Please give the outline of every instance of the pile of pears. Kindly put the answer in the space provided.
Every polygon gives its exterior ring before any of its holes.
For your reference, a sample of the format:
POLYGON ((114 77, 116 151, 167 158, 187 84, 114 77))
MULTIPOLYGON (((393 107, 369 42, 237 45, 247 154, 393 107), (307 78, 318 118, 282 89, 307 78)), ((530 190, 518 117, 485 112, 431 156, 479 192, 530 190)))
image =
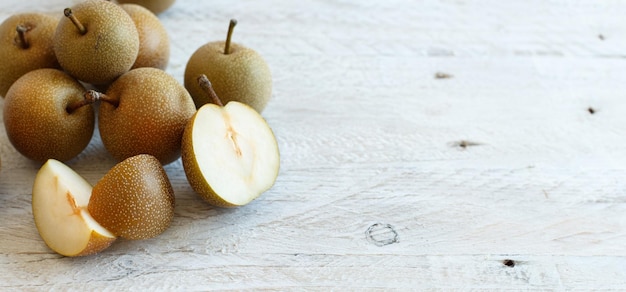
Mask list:
POLYGON ((4 97, 4 124, 9 141, 23 156, 43 164, 35 177, 32 205, 35 222, 42 239, 55 252, 69 257, 96 253, 106 248, 117 238, 142 239, 155 237, 167 229, 174 215, 175 196, 163 166, 180 159, 191 188, 210 204, 221 207, 233 207, 246 205, 273 186, 277 178, 280 161, 278 146, 272 130, 260 114, 271 98, 272 84, 269 66, 257 52, 230 41, 237 21, 231 20, 225 41, 209 42, 199 47, 188 60, 183 85, 166 72, 170 54, 170 37, 157 15, 172 6, 173 0, 87 0, 60 11, 58 17, 33 12, 13 15, 0 24, 0 75, 0 95, 4 97), (118 163, 93 186, 65 164, 82 153, 92 139, 97 124, 104 148, 118 163))

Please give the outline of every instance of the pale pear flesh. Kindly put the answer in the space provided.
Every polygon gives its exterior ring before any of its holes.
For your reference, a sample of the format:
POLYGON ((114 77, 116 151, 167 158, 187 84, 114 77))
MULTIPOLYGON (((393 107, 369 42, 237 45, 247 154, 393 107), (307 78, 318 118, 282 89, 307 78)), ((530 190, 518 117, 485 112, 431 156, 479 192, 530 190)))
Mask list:
POLYGON ((200 170, 206 182, 217 196, 228 203, 234 205, 245 205, 273 186, 278 175, 279 165, 279 153, 277 143, 272 131, 260 114, 250 107, 242 103, 236 102, 230 102, 223 107, 212 104, 207 104, 200 108, 193 122, 192 142, 194 155, 200 170))
POLYGON ((41 237, 50 248, 61 255, 70 256, 77 256, 95 253, 109 246, 117 238, 94 220, 87 210, 87 206, 91 195, 92 187, 86 180, 66 165, 56 160, 49 159, 41 168, 37 174, 33 187, 32 198, 32 208, 35 223, 41 237))

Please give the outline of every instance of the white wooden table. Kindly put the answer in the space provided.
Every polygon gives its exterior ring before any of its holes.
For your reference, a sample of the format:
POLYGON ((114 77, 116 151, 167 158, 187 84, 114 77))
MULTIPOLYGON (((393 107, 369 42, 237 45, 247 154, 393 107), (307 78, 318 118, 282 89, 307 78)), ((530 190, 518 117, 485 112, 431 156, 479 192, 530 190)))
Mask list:
MULTIPOLYGON (((33 178, 40 165, 21 157, 10 144, 3 129, 0 133, 2 168, 0 175, 0 290, 119 290, 308 289, 321 290, 404 289, 430 288, 495 290, 502 289, 591 290, 626 290, 626 1, 455 1, 451 0, 329 1, 203 1, 181 0, 160 17, 172 37, 172 57, 167 71, 182 82, 185 63, 194 50, 207 41, 224 39, 229 18, 239 19, 233 40, 258 50, 271 66, 274 80, 273 98, 263 114, 276 133, 282 157, 280 175, 274 187, 253 203, 238 209, 211 208, 190 189, 179 160, 165 167, 176 191, 176 212, 171 228, 155 239, 140 241, 120 240, 99 255, 68 259, 49 250, 40 238, 33 222, 30 203, 33 178)), ((68 164, 94 184, 114 164, 96 134, 87 150, 68 164)), ((1 1, 0 20, 15 12, 38 11, 56 13, 79 0, 1 1)))

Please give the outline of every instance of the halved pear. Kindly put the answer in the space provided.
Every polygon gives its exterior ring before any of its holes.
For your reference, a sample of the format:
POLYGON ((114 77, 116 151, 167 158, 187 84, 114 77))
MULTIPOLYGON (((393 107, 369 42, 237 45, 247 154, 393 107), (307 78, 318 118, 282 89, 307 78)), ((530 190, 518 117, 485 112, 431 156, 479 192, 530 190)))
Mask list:
POLYGON ((91 198, 88 205, 88 209, 94 218, 109 230, 118 236, 128 239, 146 239, 155 237, 165 231, 169 226, 174 216, 175 198, 172 186, 166 172, 157 158, 147 154, 140 154, 126 159, 120 162, 107 172, 103 178, 94 185, 91 198))
POLYGON ((32 208, 35 224, 43 240, 53 251, 66 256, 82 256, 97 253, 110 246, 116 237, 92 218, 87 209, 92 190, 92 186, 82 177, 65 164, 51 158, 41 167, 36 176, 33 187, 32 196, 32 208))
POLYGON ((209 90, 217 102, 203 105, 190 120, 183 135, 182 146, 182 158, 183 166, 189 182, 193 189, 212 205, 223 207, 232 207, 244 205, 250 202, 272 187, 278 175, 280 162, 278 145, 271 129, 261 115, 251 107, 240 102, 232 101, 223 106, 208 83, 209 90))

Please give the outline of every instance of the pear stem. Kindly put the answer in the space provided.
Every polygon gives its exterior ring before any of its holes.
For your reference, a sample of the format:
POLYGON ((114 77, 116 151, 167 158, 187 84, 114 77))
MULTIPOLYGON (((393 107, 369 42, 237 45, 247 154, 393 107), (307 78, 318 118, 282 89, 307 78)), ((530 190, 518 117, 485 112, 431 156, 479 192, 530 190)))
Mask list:
POLYGON ((27 33, 30 29, 31 28, 21 24, 16 26, 16 30, 18 35, 18 40, 19 44, 22 49, 27 49, 31 46, 30 45, 26 38, 26 31, 27 33))
POLYGON ((64 11, 64 15, 69 18, 72 22, 77 28, 81 34, 85 35, 87 31, 85 27, 76 17, 73 13, 71 9, 72 8, 65 8, 64 11))
POLYGON ((202 89, 202 90, 208 94, 211 99, 213 103, 221 107, 225 106, 223 104, 215 92, 210 81, 209 80, 206 75, 202 74, 197 78, 197 80, 199 85, 202 89))
POLYGON ((114 107, 118 107, 119 105, 119 100, 111 97, 103 93, 93 90, 88 90, 88 91, 84 93, 84 100, 88 103, 94 103, 98 101, 101 101, 106 102, 114 106, 114 107))
POLYGON ((226 41, 225 43, 224 54, 230 54, 230 47, 233 30, 237 23, 237 20, 235 19, 231 19, 230 22, 227 35, 226 41))
POLYGON ((89 94, 86 91, 83 96, 84 96, 84 98, 70 104, 66 107, 67 114, 71 114, 78 109, 84 106, 86 106, 94 103, 99 99, 95 96, 97 95, 89 94))

